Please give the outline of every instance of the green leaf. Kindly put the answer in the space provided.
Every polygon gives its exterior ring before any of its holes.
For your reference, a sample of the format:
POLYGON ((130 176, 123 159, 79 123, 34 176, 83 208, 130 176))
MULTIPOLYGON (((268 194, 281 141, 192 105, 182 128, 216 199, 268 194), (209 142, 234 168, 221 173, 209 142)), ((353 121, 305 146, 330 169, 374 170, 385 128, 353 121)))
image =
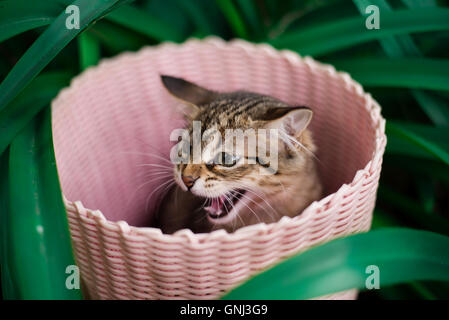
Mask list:
MULTIPOLYGON (((392 169, 399 171, 405 170, 409 175, 430 177, 436 181, 440 181, 445 184, 448 189, 449 187, 449 166, 438 160, 410 156, 406 151, 401 154, 396 154, 393 152, 386 152, 384 158, 386 166, 392 167, 392 169)), ((391 145, 392 135, 388 135, 387 151, 391 145)), ((414 144, 407 144, 406 147, 417 148, 414 144)))
POLYGON ((64 10, 53 22, 39 37, 25 53, 9 73, 0 85, 0 111, 25 87, 29 84, 32 79, 71 41, 75 37, 89 24, 99 18, 120 1, 118 0, 76 0, 73 4, 78 6, 80 11, 80 29, 66 29, 66 19, 68 16, 64 10))
POLYGON ((223 297, 225 299, 309 299, 353 288, 365 289, 365 282, 370 273, 366 272, 368 266, 374 265, 380 269, 380 287, 416 280, 449 280, 449 237, 430 232, 407 229, 391 228, 393 229, 382 229, 363 234, 359 234, 336 240, 308 250, 287 260, 264 272, 252 278, 223 297))
MULTIPOLYGON (((29 0, 8 0, 4 1, 0 1, 0 41, 25 31, 52 23, 65 7, 71 4, 71 0, 42 1, 35 5, 31 4, 29 0)), ((121 7, 107 15, 106 19, 115 23, 126 27, 134 31, 160 41, 164 41, 168 40, 175 41, 179 41, 183 39, 183 33, 175 28, 170 24, 148 13, 128 5, 122 5, 121 7)), ((131 2, 128 0, 122 1, 121 3, 131 2)))
POLYGON ((244 39, 248 38, 248 33, 245 25, 237 10, 232 1, 228 0, 216 0, 217 5, 221 9, 229 24, 234 33, 239 37, 244 39))
POLYGON ((432 121, 435 125, 445 127, 449 127, 449 103, 442 98, 429 92, 427 92, 420 90, 413 90, 413 95, 420 105, 423 110, 426 114, 432 121))
MULTIPOLYGON (((449 109, 446 103, 441 99, 421 90, 412 90, 411 93, 418 102, 422 109, 433 122, 438 126, 447 126, 449 123, 449 109)), ((379 40, 384 50, 390 58, 400 58, 405 56, 422 57, 422 55, 419 49, 415 44, 410 36, 406 35, 400 35, 402 36, 384 38, 379 40)), ((366 7, 371 4, 377 5, 382 11, 393 11, 385 0, 353 0, 362 14, 363 14, 366 7)), ((409 1, 404 1, 409 8, 435 7, 436 5, 434 1, 421 1, 411 0, 409 1)))
POLYGON ((1 42, 21 33, 32 29, 50 24, 60 13, 63 7, 52 1, 39 1, 35 2, 27 0, 4 0, 0 2, 0 42, 1 42))
POLYGON ((178 30, 168 23, 148 13, 128 5, 125 5, 107 15, 107 19, 126 27, 132 30, 148 36, 151 38, 161 41, 181 41, 183 38, 182 30, 178 30))
POLYGON ((412 157, 421 158, 427 160, 435 160, 439 161, 439 159, 419 146, 408 140, 403 137, 403 136, 392 133, 388 129, 386 132, 388 139, 386 150, 386 154, 391 155, 395 155, 405 157, 412 157))
POLYGON ((196 26, 197 30, 198 31, 205 35, 212 34, 213 32, 213 27, 207 18, 205 14, 194 5, 192 1, 177 1, 180 6, 187 14, 191 19, 193 24, 196 26))
POLYGON ((398 227, 402 225, 401 221, 395 218, 392 214, 385 212, 378 208, 377 207, 374 211, 371 229, 374 230, 382 228, 396 226, 398 227))
POLYGON ((352 77, 363 85, 368 86, 395 87, 416 88, 423 89, 442 90, 449 91, 449 60, 441 59, 430 59, 410 58, 396 59, 374 58, 357 58, 353 59, 346 59, 327 61, 334 65, 337 69, 350 73, 352 77))
POLYGON ((416 282, 415 281, 410 283, 411 288, 417 292, 417 294, 422 298, 420 299, 431 300, 435 300, 437 299, 435 295, 424 285, 422 283, 416 282))
POLYGON ((1 263, 7 266, 10 273, 6 275, 14 285, 16 296, 5 298, 24 299, 81 299, 81 290, 69 290, 66 286, 66 267, 75 264, 73 256, 66 214, 56 169, 51 132, 51 110, 48 108, 31 122, 20 135, 15 138, 10 148, 9 171, 9 210, 5 213, 8 219, 6 249, 5 260, 1 263))
POLYGON ((434 128, 429 126, 409 123, 399 123, 388 121, 386 125, 387 136, 393 135, 413 144, 437 158, 449 166, 449 128, 434 128))
POLYGON ((144 10, 154 16, 161 20, 167 21, 171 27, 175 29, 182 34, 182 39, 184 39, 193 32, 193 26, 189 18, 182 9, 180 10, 176 0, 166 1, 154 1, 150 0, 142 3, 141 10, 144 10))
POLYGON ((84 32, 78 36, 79 55, 81 70, 83 70, 89 67, 97 64, 100 58, 100 47, 98 42, 93 35, 89 32, 84 32))
POLYGON ((349 47, 365 42, 400 34, 418 32, 445 30, 449 30, 449 9, 444 8, 425 8, 413 10, 400 10, 393 12, 382 12, 381 25, 380 29, 367 30, 365 26, 365 17, 359 17, 340 19, 325 23, 319 26, 310 27, 304 30, 292 31, 270 41, 271 44, 279 48, 287 48, 297 51, 303 55, 313 55, 318 56, 349 47))
MULTIPOLYGON (((419 177, 419 179, 415 179, 415 182, 418 193, 420 200, 421 205, 426 213, 431 213, 434 211, 435 205, 435 192, 433 182, 431 177, 425 177, 427 178, 419 177)), ((449 225, 449 221, 447 221, 448 226, 449 225)))
POLYGON ((416 7, 435 7, 437 6, 437 2, 434 0, 401 0, 406 6, 411 8, 416 7))
MULTIPOLYGON (((447 103, 442 99, 429 93, 419 90, 413 90, 412 94, 428 117, 432 120, 435 125, 440 126, 449 126, 449 107, 447 103)), ((401 0, 405 5, 410 8, 414 8, 437 7, 437 3, 433 0, 401 0)), ((421 51, 412 45, 403 47, 408 55, 422 56, 421 51)))
POLYGON ((277 17, 279 12, 280 2, 277 0, 264 0, 263 3, 267 16, 269 23, 272 24, 274 20, 275 21, 277 17))
MULTIPOLYGON (((379 39, 379 41, 383 49, 390 58, 394 58, 403 57, 404 55, 411 56, 420 56, 419 49, 415 45, 412 38, 407 34, 395 37, 392 36, 379 39)), ((388 12, 393 12, 391 7, 386 0, 353 0, 362 15, 366 16, 365 9, 370 5, 374 5, 378 7, 381 13, 388 12)))
POLYGON ((68 85, 72 75, 67 72, 53 72, 40 75, 34 79, 28 87, 12 102, 4 109, 0 111, 0 155, 4 151, 13 139, 32 119, 42 108, 49 106, 50 102, 64 86, 68 85))
POLYGON ((237 0, 237 4, 246 20, 250 27, 256 38, 260 38, 264 33, 265 32, 265 28, 260 17, 259 18, 258 9, 256 6, 254 1, 241 0, 237 0))
POLYGON ((446 219, 438 215, 430 215, 426 213, 424 208, 417 201, 397 190, 391 186, 383 184, 379 188, 378 193, 379 203, 387 204, 396 210, 392 213, 395 217, 408 222, 412 221, 415 225, 421 229, 426 229, 447 235, 449 235, 449 221, 446 219))
POLYGON ((7 263, 8 259, 7 255, 9 250, 8 245, 8 235, 9 231, 8 229, 9 221, 8 223, 9 203, 9 148, 2 155, 0 152, 0 229, 0 253, 1 275, 1 281, 2 297, 6 299, 18 296, 15 286, 10 276, 11 272, 10 267, 7 263))
POLYGON ((105 19, 97 22, 94 27, 93 27, 88 30, 93 37, 112 54, 118 54, 123 51, 133 51, 137 50, 143 46, 148 43, 148 41, 145 36, 143 36, 117 24, 110 22, 105 19))
MULTIPOLYGON (((290 23, 285 30, 286 33, 293 34, 296 30, 300 30, 319 26, 325 24, 330 21, 335 21, 336 16, 340 20, 354 17, 354 9, 351 2, 346 0, 323 0, 325 1, 309 2, 300 1, 295 9, 297 9, 295 20, 290 23)), ((294 11, 286 14, 287 15, 295 15, 294 11)), ((285 20, 285 16, 279 21, 285 20)))

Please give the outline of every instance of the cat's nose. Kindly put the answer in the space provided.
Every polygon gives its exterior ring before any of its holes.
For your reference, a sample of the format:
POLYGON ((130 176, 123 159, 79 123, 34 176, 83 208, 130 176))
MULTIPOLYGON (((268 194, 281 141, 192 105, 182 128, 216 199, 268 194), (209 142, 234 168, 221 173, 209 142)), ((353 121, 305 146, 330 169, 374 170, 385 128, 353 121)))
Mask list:
POLYGON ((182 176, 182 180, 186 187, 189 189, 193 186, 195 182, 199 177, 186 176, 182 176))

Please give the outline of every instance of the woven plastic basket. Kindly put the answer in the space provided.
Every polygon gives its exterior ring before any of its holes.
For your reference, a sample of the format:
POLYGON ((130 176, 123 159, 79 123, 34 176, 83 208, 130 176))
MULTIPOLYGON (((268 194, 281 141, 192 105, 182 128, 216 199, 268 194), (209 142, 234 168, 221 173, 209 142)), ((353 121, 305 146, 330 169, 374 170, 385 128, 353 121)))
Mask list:
MULTIPOLYGON (((277 51, 267 45, 256 45, 241 41, 225 42, 214 37, 203 40, 190 40, 180 45, 168 43, 102 61, 98 67, 91 68, 73 80, 70 87, 63 90, 52 103, 53 135, 56 158, 66 205, 75 255, 88 294, 95 299, 210 299, 217 298, 249 277, 287 257, 333 239, 369 230, 371 222, 386 139, 384 132, 385 121, 380 114, 380 107, 348 74, 336 72, 332 66, 322 64, 289 51, 277 51), (175 107, 176 103, 161 85, 159 74, 166 74, 184 78, 209 88, 224 91, 243 89, 274 96, 292 105, 306 105, 315 111, 311 126, 318 149, 319 168, 327 194, 323 199, 310 205, 302 214, 294 218, 283 217, 278 223, 253 225, 229 234, 221 230, 206 234, 194 234, 188 230, 182 230, 172 235, 163 235, 159 229, 143 227, 151 223, 153 197, 147 202, 149 194, 162 182, 150 180, 141 165, 149 162, 165 165, 161 155, 168 159, 170 147, 169 136, 172 129, 182 127, 182 119, 175 107), (149 160, 149 154, 158 154, 149 160)), ((325 298, 355 298, 356 290, 330 295, 325 298)))

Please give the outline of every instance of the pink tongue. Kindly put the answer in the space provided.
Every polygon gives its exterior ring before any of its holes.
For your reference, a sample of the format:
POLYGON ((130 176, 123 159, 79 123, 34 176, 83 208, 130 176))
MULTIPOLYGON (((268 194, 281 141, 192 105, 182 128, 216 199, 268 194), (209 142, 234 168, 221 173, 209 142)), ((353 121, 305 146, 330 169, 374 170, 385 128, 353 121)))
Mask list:
POLYGON ((225 196, 221 196, 218 198, 213 199, 210 206, 203 208, 207 211, 218 216, 223 214, 224 213, 223 210, 225 196))

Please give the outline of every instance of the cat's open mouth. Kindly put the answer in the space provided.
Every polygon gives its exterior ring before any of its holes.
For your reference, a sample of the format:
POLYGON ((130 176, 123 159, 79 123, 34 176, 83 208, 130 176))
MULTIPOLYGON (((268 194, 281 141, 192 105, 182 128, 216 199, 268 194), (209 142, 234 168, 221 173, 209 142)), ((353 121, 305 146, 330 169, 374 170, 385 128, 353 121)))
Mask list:
POLYGON ((211 200, 211 205, 204 208, 208 213, 210 219, 215 220, 221 219, 225 217, 229 214, 244 195, 247 190, 239 189, 238 190, 234 190, 226 194, 211 200))

